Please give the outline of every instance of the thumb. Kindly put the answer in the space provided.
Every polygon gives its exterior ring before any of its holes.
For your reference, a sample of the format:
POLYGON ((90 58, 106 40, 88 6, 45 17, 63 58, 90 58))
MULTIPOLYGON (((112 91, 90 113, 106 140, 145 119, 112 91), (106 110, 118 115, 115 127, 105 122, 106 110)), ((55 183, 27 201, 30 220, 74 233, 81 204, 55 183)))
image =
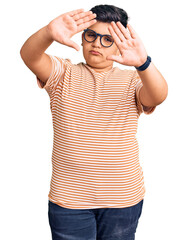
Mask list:
POLYGON ((122 60, 121 56, 114 55, 110 55, 105 58, 108 60, 115 61, 119 63, 123 62, 122 61, 122 60))
POLYGON ((108 60, 114 61, 113 55, 110 55, 105 58, 108 60))
POLYGON ((79 45, 74 42, 75 41, 70 40, 64 44, 66 45, 73 48, 78 51, 80 50, 80 49, 79 45))

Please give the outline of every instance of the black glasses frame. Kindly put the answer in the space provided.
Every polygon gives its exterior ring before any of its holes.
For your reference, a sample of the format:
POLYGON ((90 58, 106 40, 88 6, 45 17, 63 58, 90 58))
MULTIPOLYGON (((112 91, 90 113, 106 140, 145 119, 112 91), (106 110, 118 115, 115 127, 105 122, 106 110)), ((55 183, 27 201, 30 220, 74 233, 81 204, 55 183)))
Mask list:
POLYGON ((103 35, 98 33, 93 30, 87 28, 87 29, 84 30, 84 38, 87 42, 91 42, 90 43, 95 41, 99 35, 100 39, 100 42, 102 46, 107 48, 112 46, 114 42, 114 39, 111 44, 112 45, 106 46, 105 47, 102 43, 102 37, 107 36, 112 37, 112 36, 107 34, 103 35), (85 37, 85 35, 87 31, 91 31, 95 33, 96 35, 95 39, 92 41, 88 41, 85 37))

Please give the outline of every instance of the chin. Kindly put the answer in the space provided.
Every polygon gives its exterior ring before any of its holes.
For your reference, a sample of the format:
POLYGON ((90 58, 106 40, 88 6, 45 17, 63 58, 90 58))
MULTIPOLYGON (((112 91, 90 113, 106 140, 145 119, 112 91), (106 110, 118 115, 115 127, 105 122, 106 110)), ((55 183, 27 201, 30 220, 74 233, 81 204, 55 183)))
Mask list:
POLYGON ((88 63, 86 64, 93 68, 96 68, 101 69, 106 67, 101 63, 97 62, 93 62, 89 61, 85 63, 88 63))
POLYGON ((85 58, 87 64, 95 68, 97 68, 95 67, 101 68, 105 67, 104 61, 95 57, 90 57, 87 59, 85 58))

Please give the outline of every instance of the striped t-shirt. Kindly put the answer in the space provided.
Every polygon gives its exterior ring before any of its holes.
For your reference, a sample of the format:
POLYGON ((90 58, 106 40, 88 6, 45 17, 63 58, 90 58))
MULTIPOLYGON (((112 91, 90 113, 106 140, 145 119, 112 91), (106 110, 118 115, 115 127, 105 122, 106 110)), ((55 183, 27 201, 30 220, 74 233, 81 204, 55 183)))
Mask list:
POLYGON ((153 112, 155 107, 147 108, 143 108, 139 99, 139 91, 142 86, 142 83, 136 70, 121 70, 117 66, 106 72, 99 73, 84 63, 74 64, 69 60, 49 55, 52 62, 52 71, 50 76, 45 84, 37 78, 38 86, 46 90, 50 98, 50 107, 52 114, 53 129, 54 133, 52 157, 52 174, 50 187, 50 191, 48 196, 49 200, 56 204, 65 208, 78 209, 111 208, 120 208, 132 206, 139 202, 144 198, 145 190, 143 172, 139 162, 139 149, 136 137, 138 121, 139 116, 142 112, 149 114, 153 112))

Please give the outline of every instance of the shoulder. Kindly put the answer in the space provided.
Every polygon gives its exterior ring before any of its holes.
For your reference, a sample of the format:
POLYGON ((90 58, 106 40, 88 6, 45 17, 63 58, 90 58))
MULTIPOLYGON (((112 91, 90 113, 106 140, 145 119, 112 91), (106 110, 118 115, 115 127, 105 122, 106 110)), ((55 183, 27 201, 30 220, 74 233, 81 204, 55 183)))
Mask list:
POLYGON ((114 67, 113 75, 118 77, 122 77, 127 78, 131 80, 136 74, 136 70, 128 69, 121 69, 118 67, 114 67))

